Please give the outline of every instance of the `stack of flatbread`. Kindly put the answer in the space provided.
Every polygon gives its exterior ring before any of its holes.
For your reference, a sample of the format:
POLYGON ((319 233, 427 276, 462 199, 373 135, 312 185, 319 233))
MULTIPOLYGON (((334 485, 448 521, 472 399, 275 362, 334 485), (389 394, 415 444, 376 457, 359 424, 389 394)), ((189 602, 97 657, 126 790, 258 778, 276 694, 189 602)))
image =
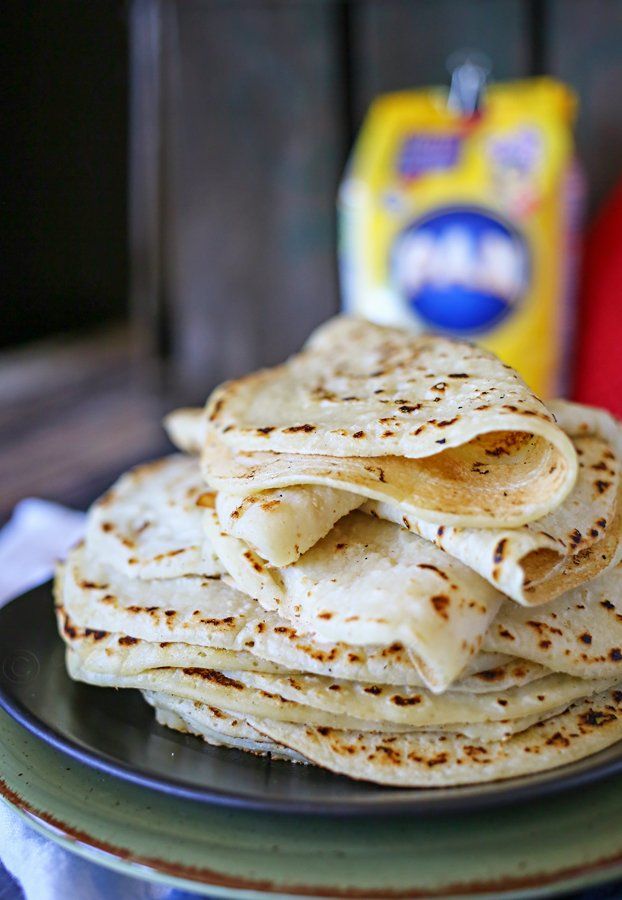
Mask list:
POLYGON ((96 685, 140 689, 163 725, 200 736, 210 743, 317 765, 350 777, 395 786, 441 786, 494 780, 552 768, 594 753, 622 737, 622 593, 620 589, 622 432, 613 418, 602 411, 560 401, 545 406, 509 367, 478 346, 431 336, 420 336, 340 317, 315 332, 301 353, 284 364, 220 386, 202 410, 178 410, 165 423, 180 453, 136 469, 122 477, 89 511, 87 537, 59 570, 56 589, 57 614, 71 677, 96 685))

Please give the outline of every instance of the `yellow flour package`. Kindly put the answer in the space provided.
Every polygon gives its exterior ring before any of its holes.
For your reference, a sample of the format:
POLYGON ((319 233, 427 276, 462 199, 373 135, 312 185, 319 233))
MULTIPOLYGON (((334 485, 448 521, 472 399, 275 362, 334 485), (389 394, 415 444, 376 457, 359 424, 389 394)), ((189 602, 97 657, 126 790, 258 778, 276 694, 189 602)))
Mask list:
POLYGON ((445 89, 412 90, 382 96, 373 103, 356 143, 340 193, 340 266, 344 309, 381 323, 407 325, 419 331, 432 331, 480 342, 521 372, 534 391, 547 397, 562 392, 574 312, 572 295, 577 248, 577 229, 583 194, 582 182, 574 156, 572 132, 576 102, 568 87, 547 77, 489 86, 475 114, 465 115, 452 109, 445 89))

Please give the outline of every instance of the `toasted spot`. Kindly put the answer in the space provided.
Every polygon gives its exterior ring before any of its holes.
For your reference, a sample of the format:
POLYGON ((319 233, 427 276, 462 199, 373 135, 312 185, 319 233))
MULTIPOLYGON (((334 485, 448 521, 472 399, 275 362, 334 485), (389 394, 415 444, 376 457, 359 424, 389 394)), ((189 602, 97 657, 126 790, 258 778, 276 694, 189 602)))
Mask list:
POLYGON ((451 419, 439 421, 437 424, 437 427, 441 428, 449 426, 458 421, 460 417, 458 416, 457 416, 451 419))
POLYGON ((594 727, 601 727, 609 722, 617 720, 615 713, 606 713, 603 711, 599 711, 589 710, 589 711, 579 716, 579 720, 582 724, 594 727))
POLYGON ((450 604, 450 598, 445 595, 436 595, 431 598, 431 603, 435 610, 442 618, 446 620, 448 619, 447 608, 450 604))
POLYGON ((276 499, 265 501, 260 504, 260 508, 265 511, 269 511, 281 505, 281 500, 277 498, 276 499))
POLYGON ((290 426, 283 429, 283 433, 297 433, 299 432, 310 433, 316 430, 316 426, 309 424, 301 424, 303 425, 290 426))
POLYGON ((260 573, 264 571, 264 567, 262 566, 254 555, 250 550, 246 550, 243 555, 248 561, 256 571, 260 573))
POLYGON ((205 492, 198 497, 196 501, 196 505, 203 508, 208 508, 213 509, 215 506, 215 498, 213 492, 205 492))
POLYGON ((476 673, 475 677, 485 682, 493 682, 501 680, 503 678, 504 672, 503 668, 499 667, 493 669, 482 671, 483 672, 476 673))
POLYGON ((500 627, 498 631, 499 634, 502 638, 513 641, 515 640, 515 636, 508 630, 504 628, 500 627))
POLYGON ((244 684, 228 677, 222 673, 211 669, 205 669, 194 667, 189 667, 182 670, 186 675, 199 677, 204 680, 212 682, 221 686, 234 688, 237 690, 244 690, 244 684))
POLYGON ((447 762, 448 758, 449 758, 447 752, 442 752, 432 757, 428 758, 426 761, 426 765, 431 768, 437 765, 441 765, 447 762))
POLYGON ((426 570, 434 571, 437 575, 445 580, 449 580, 447 574, 441 570, 436 566, 432 564, 421 563, 418 564, 418 568, 426 570))
POLYGON ((566 747, 570 745, 570 740, 559 732, 555 732, 551 737, 546 740, 546 744, 550 746, 566 747))
POLYGON ((398 706, 403 707, 417 705, 422 702, 422 698, 418 695, 414 695, 407 697, 400 695, 393 695, 391 698, 391 702, 398 706))
POLYGON ((596 480, 594 484, 598 492, 598 493, 602 494, 610 488, 612 483, 602 480, 596 480))
POLYGON ((499 540, 494 549, 493 558, 494 563, 498 565, 503 561, 505 549, 508 539, 504 538, 499 540))

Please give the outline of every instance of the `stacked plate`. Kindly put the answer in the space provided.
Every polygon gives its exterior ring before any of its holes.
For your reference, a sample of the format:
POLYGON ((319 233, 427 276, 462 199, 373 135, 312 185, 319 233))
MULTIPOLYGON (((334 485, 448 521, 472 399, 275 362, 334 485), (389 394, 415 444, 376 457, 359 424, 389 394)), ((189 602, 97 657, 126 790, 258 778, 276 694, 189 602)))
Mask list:
POLYGON ((547 769, 592 754, 622 737, 622 601, 620 589, 622 432, 608 413, 560 401, 544 406, 509 367, 476 346, 340 318, 316 331, 302 352, 284 364, 223 385, 212 394, 204 410, 179 410, 167 418, 168 431, 182 453, 140 467, 122 477, 90 510, 86 540, 59 570, 56 587, 57 614, 71 677, 91 684, 140 689, 164 725, 201 736, 206 742, 321 766, 350 777, 405 787, 477 783, 547 769))

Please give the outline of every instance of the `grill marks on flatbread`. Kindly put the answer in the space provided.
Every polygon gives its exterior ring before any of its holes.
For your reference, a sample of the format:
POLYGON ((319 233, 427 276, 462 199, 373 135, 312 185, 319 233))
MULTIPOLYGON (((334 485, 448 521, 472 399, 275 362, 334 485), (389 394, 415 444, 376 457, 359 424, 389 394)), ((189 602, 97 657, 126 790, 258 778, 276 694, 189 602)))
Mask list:
POLYGON ((126 634, 76 626, 63 606, 57 606, 56 611, 59 634, 68 642, 79 641, 85 666, 91 670, 104 673, 125 675, 134 674, 150 668, 206 668, 232 671, 245 670, 274 674, 292 674, 287 668, 255 656, 247 651, 224 649, 172 641, 151 642, 126 634))
POLYGON ((251 688, 276 693, 288 700, 338 715, 351 716, 370 722, 390 723, 406 727, 430 727, 498 722, 536 715, 542 716, 566 707, 573 701, 603 690, 617 683, 617 678, 596 680, 579 679, 559 674, 552 674, 540 679, 533 685, 515 687, 503 692, 496 691, 471 695, 450 691, 436 696, 423 688, 406 690, 391 686, 339 681, 304 675, 281 676, 241 670, 237 676, 240 682, 251 688))
POLYGON ((597 575, 616 562, 621 543, 622 523, 622 483, 620 477, 621 428, 613 417, 603 411, 563 401, 555 401, 552 406, 559 421, 573 441, 579 461, 579 475, 573 491, 562 505, 541 519, 517 529, 492 528, 486 529, 462 528, 440 521, 433 523, 406 513, 404 506, 376 500, 366 501, 359 495, 328 488, 301 485, 249 494, 219 494, 215 503, 223 530, 246 542, 261 558, 273 566, 287 565, 328 531, 331 525, 350 510, 359 507, 365 512, 396 523, 431 541, 475 570, 501 591, 523 605, 538 605, 597 575))
MULTIPOLYGON (((143 696, 155 708, 158 721, 174 729, 195 734, 212 744, 230 746, 270 755, 276 758, 284 758, 288 752, 299 762, 308 762, 304 757, 273 741, 251 726, 246 719, 231 712, 196 701, 191 701, 158 692, 143 691, 143 696)), ((512 735, 525 730, 540 721, 537 716, 504 723, 493 723, 476 726, 465 726, 469 740, 505 740, 512 735)), ((424 735, 429 733, 425 728, 414 732, 384 732, 390 743, 396 735, 424 735)), ((451 732, 446 736, 451 739, 457 736, 458 732, 451 732)), ((447 734, 436 730, 431 733, 438 736, 447 734)))
POLYGON ((572 437, 579 460, 579 475, 573 491, 561 506, 541 519, 517 529, 481 529, 459 528, 444 524, 437 525, 403 515, 400 508, 386 503, 368 502, 362 507, 363 511, 402 525, 429 540, 474 569, 504 593, 523 605, 538 605, 594 577, 617 561, 622 531, 622 485, 620 477, 620 429, 614 419, 605 413, 558 401, 556 406, 565 428, 572 437))
POLYGON ((202 511, 196 501, 206 491, 195 460, 176 454, 135 468, 121 477, 90 509, 87 521, 87 540, 92 552, 130 576, 147 579, 167 578, 190 574, 211 576, 222 572, 222 567, 202 533, 201 523, 202 511))
POLYGON ((486 650, 519 654, 559 672, 569 672, 587 678, 611 677, 618 671, 622 682, 622 598, 620 588, 622 569, 619 564, 615 569, 537 609, 525 609, 506 600, 484 640, 486 650))
POLYGON ((282 676, 241 670, 223 671, 201 667, 160 667, 131 671, 103 670, 90 665, 91 648, 87 639, 63 634, 68 647, 67 659, 71 676, 94 685, 161 691, 242 714, 266 716, 280 721, 321 724, 347 728, 354 727, 367 731, 389 731, 444 730, 480 736, 507 735, 558 713, 577 699, 592 695, 609 687, 612 682, 582 680, 560 675, 549 675, 538 684, 537 695, 523 687, 483 695, 447 694, 434 696, 421 689, 416 693, 368 684, 336 682, 316 677, 299 675, 282 676))
POLYGON ((502 601, 502 595, 470 569, 422 539, 392 525, 355 512, 340 520, 327 536, 293 564, 278 570, 268 568, 244 543, 222 532, 214 510, 205 510, 205 523, 210 540, 239 589, 256 598, 267 610, 274 610, 324 640, 366 645, 390 645, 396 641, 409 648, 426 683, 434 690, 444 690, 463 670, 469 660, 478 652, 481 642, 502 601))
MULTIPOLYGON (((604 687, 604 681, 589 681, 554 675, 534 666, 529 674, 529 666, 521 662, 521 668, 527 677, 506 688, 494 682, 483 681, 479 693, 457 689, 437 697, 424 689, 367 682, 353 682, 288 671, 277 665, 271 666, 247 654, 170 642, 151 643, 130 636, 79 628, 71 620, 64 609, 57 608, 58 632, 79 660, 80 670, 110 679, 136 676, 152 670, 179 670, 187 675, 207 670, 220 672, 225 680, 234 681, 252 691, 266 692, 303 705, 338 715, 354 717, 368 722, 368 729, 378 722, 409 727, 450 727, 464 729, 466 724, 497 723, 507 724, 511 720, 553 714, 576 698, 604 687), (533 679, 538 681, 536 699, 530 696, 527 686, 533 679)), ((211 683, 219 678, 203 675, 204 680, 211 683)), ((508 665, 506 671, 509 677, 513 669, 508 665)))
POLYGON ((573 448, 548 411, 512 370, 478 347, 434 337, 417 337, 356 320, 337 319, 320 329, 303 352, 284 365, 224 385, 212 394, 206 412, 205 471, 216 489, 237 493, 308 483, 351 490, 373 499, 410 503, 410 512, 432 520, 441 513, 454 524, 515 526, 539 517, 557 506, 573 487, 577 465, 573 448), (227 446, 233 450, 230 459, 218 464, 227 446), (453 371, 459 354, 461 372, 453 371))
MULTIPOLYGON (((295 672, 302 671, 341 679, 405 685, 422 686, 423 681, 407 649, 400 643, 368 647, 323 641, 271 612, 264 611, 258 603, 230 587, 219 578, 205 579, 189 577, 146 582, 129 577, 87 558, 83 547, 71 552, 67 562, 56 578, 56 601, 70 619, 71 627, 90 631, 92 645, 112 634, 131 636, 132 643, 124 645, 126 654, 134 647, 133 641, 169 645, 166 658, 170 660, 175 645, 188 645, 184 652, 192 652, 192 647, 244 653, 295 672)), ((542 677, 548 670, 505 655, 481 653, 471 659, 454 689, 477 692, 502 689, 542 677)))
POLYGON ((543 450, 539 442, 528 437, 509 439, 504 432, 466 444, 455 452, 445 451, 424 459, 407 459, 397 456, 381 456, 365 458, 232 450, 210 431, 206 439, 202 459, 204 477, 213 490, 242 495, 298 485, 321 485, 354 493, 364 498, 400 504, 405 513, 435 522, 442 520, 449 523, 473 527, 515 527, 540 517, 563 501, 574 484, 577 466, 571 443, 563 436, 569 447, 571 476, 552 450, 543 450), (494 462, 484 465, 482 459, 488 460, 487 453, 494 462))
POLYGON ((351 778, 399 787, 440 787, 490 781, 520 776, 561 766, 598 752, 622 738, 622 691, 614 688, 576 703, 566 712, 533 726, 503 742, 482 743, 452 735, 375 735, 310 726, 296 726, 268 720, 249 719, 249 725, 279 744, 289 747, 316 764, 351 778))

